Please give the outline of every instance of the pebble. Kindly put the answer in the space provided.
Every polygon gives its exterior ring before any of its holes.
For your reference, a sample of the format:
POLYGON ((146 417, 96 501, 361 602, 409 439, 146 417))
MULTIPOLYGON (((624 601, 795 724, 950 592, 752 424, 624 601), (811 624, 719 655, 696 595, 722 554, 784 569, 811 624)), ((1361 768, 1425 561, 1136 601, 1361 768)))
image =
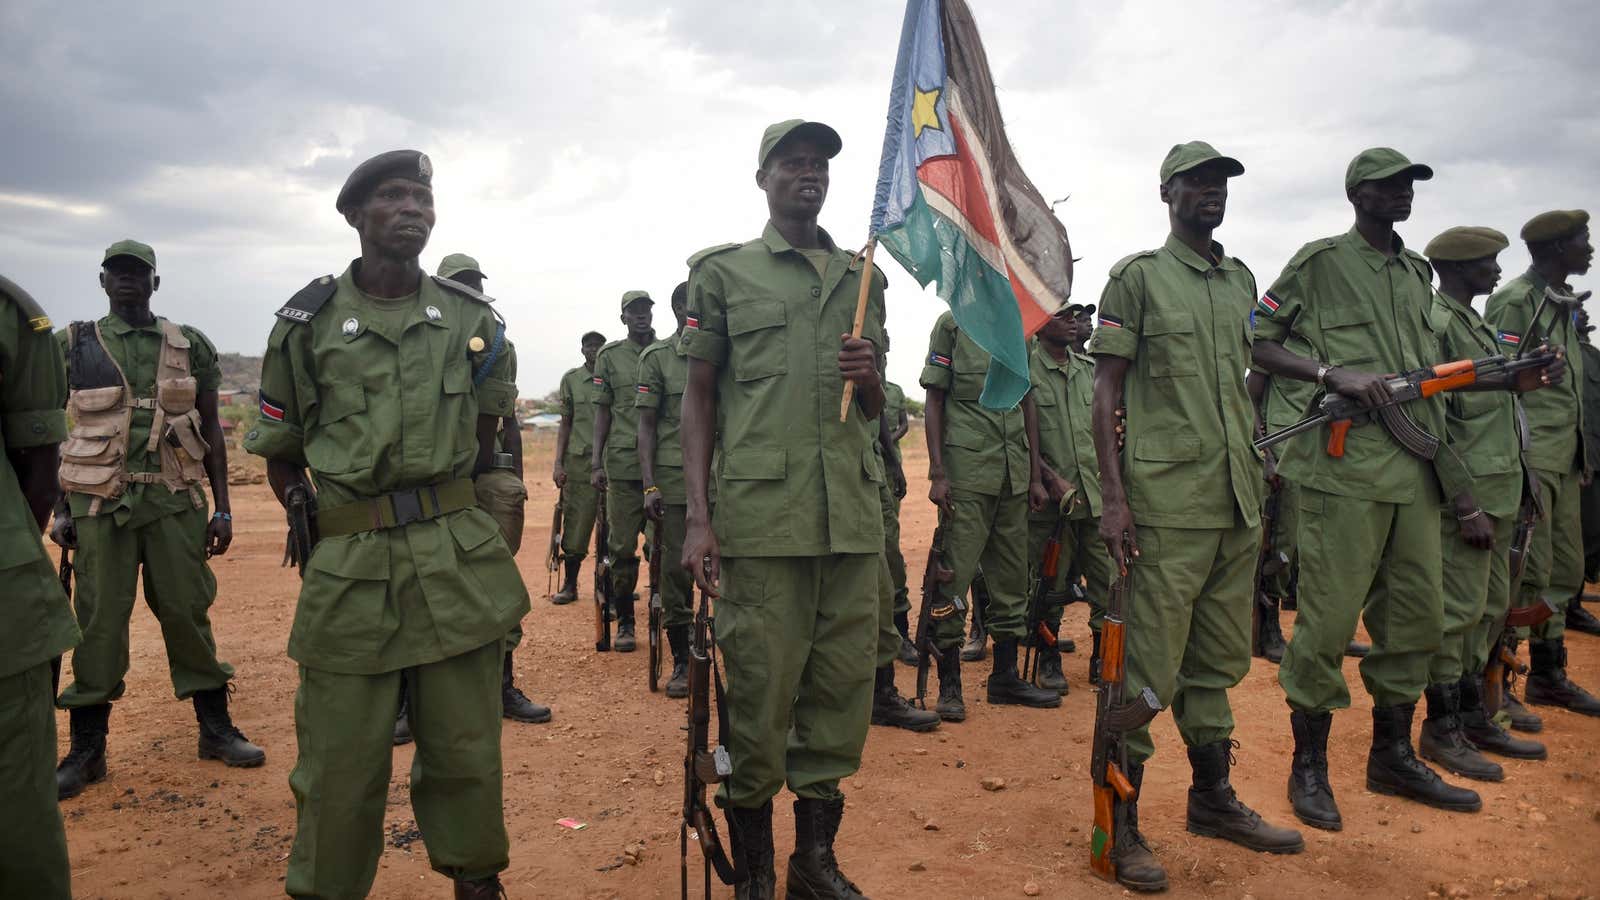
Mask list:
POLYGON ((925 871, 925 866, 921 861, 911 863, 908 867, 908 871, 915 872, 921 872, 925 871))
POLYGON ((914 755, 922 756, 926 756, 929 752, 924 748, 920 748, 920 747, 913 750, 914 755))
POLYGON ((997 776, 988 776, 981 779, 980 783, 983 789, 992 792, 1003 790, 1006 786, 1006 780, 997 776))
POLYGON ((1536 810, 1528 814, 1529 820, 1537 824, 1542 824, 1548 821, 1548 815, 1536 810))
POLYGON ((1458 884, 1452 884, 1445 887, 1444 897, 1454 900, 1465 900, 1471 896, 1470 892, 1464 885, 1458 884))
POLYGON ((1035 882, 1030 880, 1024 884, 1022 889, 1025 896, 1036 897, 1041 895, 1042 891, 1041 887, 1035 882))
POLYGON ((1411 832, 1414 834, 1422 833, 1423 827, 1419 824, 1413 824, 1411 827, 1411 832))
POLYGON ((664 771, 660 770, 656 770, 653 775, 654 784, 658 786, 663 786, 666 781, 666 776, 664 771))
POLYGON ((1507 894, 1516 894, 1528 888, 1530 883, 1527 879, 1518 877, 1514 877, 1506 879, 1502 888, 1503 892, 1507 894))
POLYGON ((927 831, 939 831, 940 827, 936 821, 930 819, 923 824, 923 829, 927 831))

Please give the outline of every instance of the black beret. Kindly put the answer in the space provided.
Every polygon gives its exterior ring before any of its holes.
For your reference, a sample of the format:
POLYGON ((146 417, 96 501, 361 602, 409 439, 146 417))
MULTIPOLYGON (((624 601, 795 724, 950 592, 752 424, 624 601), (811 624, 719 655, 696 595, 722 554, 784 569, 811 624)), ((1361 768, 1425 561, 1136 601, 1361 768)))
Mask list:
POLYGON ((1525 242, 1538 243, 1559 240, 1572 236, 1586 226, 1589 220, 1589 214, 1583 210, 1553 210, 1536 215, 1523 226, 1520 235, 1525 242))
POLYGON ((431 162, 426 154, 415 150, 392 150, 377 155, 360 164, 348 177, 336 200, 336 209, 342 213, 366 200, 372 190, 376 185, 389 178, 402 178, 430 187, 433 171, 431 162))

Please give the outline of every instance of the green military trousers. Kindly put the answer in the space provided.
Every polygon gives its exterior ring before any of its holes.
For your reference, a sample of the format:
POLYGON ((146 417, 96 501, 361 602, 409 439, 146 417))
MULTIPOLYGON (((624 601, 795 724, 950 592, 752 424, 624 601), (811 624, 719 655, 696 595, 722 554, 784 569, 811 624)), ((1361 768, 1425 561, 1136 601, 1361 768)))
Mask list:
POLYGON ((893 488, 886 478, 880 486, 880 503, 882 510, 885 535, 885 557, 891 581, 892 600, 891 619, 893 614, 908 613, 910 608, 908 592, 906 563, 901 549, 899 516, 902 500, 894 495, 893 488))
POLYGON ((58 804, 54 771, 57 752, 50 665, 48 661, 0 679, 0 811, 0 896, 0 900, 71 900, 67 843, 58 804))
POLYGON ((584 475, 590 471, 590 461, 587 456, 567 454, 564 461, 564 468, 569 474, 563 490, 562 552, 565 557, 580 561, 587 557, 597 514, 598 493, 584 475))
POLYGON ((1546 515, 1536 526, 1518 590, 1519 605, 1530 605, 1542 598, 1555 610, 1555 615, 1530 629, 1533 640, 1556 640, 1562 638, 1565 630, 1565 613, 1571 598, 1583 588, 1584 561, 1581 514, 1582 492, 1579 473, 1575 470, 1562 473, 1541 469, 1534 469, 1546 515))
POLYGON ((1301 485, 1298 494, 1299 599, 1294 629, 1278 674, 1291 709, 1317 712, 1349 707, 1351 698, 1342 671, 1344 652, 1360 617, 1373 640, 1372 649, 1359 665, 1363 682, 1377 707, 1415 703, 1428 683, 1430 659, 1439 648, 1443 626, 1439 489, 1431 474, 1421 480, 1411 503, 1384 503, 1326 493, 1301 485))
POLYGON ((643 486, 641 481, 608 480, 606 494, 608 525, 608 551, 611 557, 611 577, 613 604, 626 603, 637 588, 639 565, 638 545, 646 523, 643 507, 643 486))
POLYGON ((721 597, 716 608, 715 632, 725 670, 732 774, 719 791, 719 805, 754 809, 774 797, 785 784, 797 797, 822 800, 839 798, 838 782, 858 770, 869 724, 879 617, 878 580, 883 561, 881 554, 836 554, 818 557, 723 557, 721 572, 721 597))
POLYGON ((114 701, 122 696, 129 663, 129 628, 141 566, 145 600, 160 623, 175 695, 182 701, 201 691, 225 686, 235 672, 231 666, 218 660, 208 612, 216 596, 216 581, 206 561, 204 547, 208 510, 204 507, 182 510, 141 524, 117 525, 112 514, 75 518, 79 550, 74 562, 77 581, 72 602, 84 637, 72 654, 72 682, 57 701, 61 708, 83 707, 114 701))
MULTIPOLYGON (((523 537, 525 518, 525 509, 528 493, 522 478, 515 471, 507 469, 493 469, 473 479, 477 504, 495 519, 513 557, 519 552, 523 537)), ((507 652, 514 651, 522 643, 523 631, 520 621, 507 634, 507 652)))
POLYGON ((297 827, 286 879, 286 893, 295 897, 364 898, 370 891, 384 843, 383 823, 393 756, 392 738, 402 677, 409 694, 411 727, 416 747, 410 778, 410 801, 433 868, 454 880, 490 877, 508 866, 509 844, 502 811, 501 708, 500 686, 503 645, 498 639, 475 650, 429 664, 373 675, 341 674, 302 666, 294 705, 299 755, 289 780, 297 806, 297 827))
MULTIPOLYGON (((1260 531, 1240 524, 1228 529, 1190 529, 1138 526, 1136 533, 1141 553, 1132 569, 1130 594, 1126 611, 1126 699, 1148 686, 1152 688, 1164 708, 1170 708, 1183 741, 1192 747, 1229 739, 1235 726, 1227 693, 1249 671, 1252 586, 1260 531)), ((1126 736, 1131 762, 1148 760, 1155 752, 1147 726, 1126 736)))
MULTIPOLYGON (((1028 572, 1028 495, 1010 493, 1009 484, 1002 486, 999 497, 953 488, 949 491, 953 514, 946 514, 944 558, 954 577, 940 590, 946 597, 965 597, 980 566, 990 594, 990 602, 984 613, 984 626, 996 640, 1023 637, 1027 608, 1028 572)), ((942 650, 962 644, 966 624, 960 615, 934 621, 935 644, 942 650)))
POLYGON ((1283 478, 1279 491, 1278 518, 1273 526, 1276 549, 1288 560, 1270 578, 1265 586, 1269 595, 1280 601, 1290 595, 1293 576, 1298 560, 1297 532, 1299 519, 1298 500, 1298 488, 1291 482, 1283 478))
POLYGON ((1516 520, 1513 516, 1494 520, 1494 546, 1490 551, 1472 548, 1462 540, 1460 524, 1450 510, 1445 510, 1440 516, 1443 599, 1443 627, 1439 649, 1431 656, 1428 684, 1454 682, 1467 672, 1478 672, 1487 661, 1489 616, 1492 612, 1496 626, 1509 605, 1509 551, 1516 520))
MULTIPOLYGON (((1104 615, 1106 598, 1110 583, 1112 563, 1098 532, 1099 518, 1079 518, 1066 521, 1061 534, 1061 552, 1056 583, 1048 587, 1052 597, 1045 613, 1045 620, 1054 632, 1059 633, 1060 623, 1071 585, 1070 578, 1075 575, 1084 579, 1085 597, 1090 607, 1090 628, 1097 632, 1104 615)), ((1030 515, 1029 522, 1028 565, 1030 574, 1030 591, 1039 575, 1044 546, 1055 526, 1054 515, 1030 515)))
POLYGON ((686 505, 665 504, 662 522, 662 563, 660 567, 662 583, 660 588, 663 606, 663 623, 665 627, 685 626, 692 623, 692 595, 694 584, 692 575, 680 565, 686 533, 686 505))
POLYGON ((877 614, 877 639, 875 657, 875 663, 880 668, 892 664, 898 656, 901 637, 894 620, 895 614, 895 590, 889 562, 886 554, 881 554, 877 574, 878 609, 877 614))

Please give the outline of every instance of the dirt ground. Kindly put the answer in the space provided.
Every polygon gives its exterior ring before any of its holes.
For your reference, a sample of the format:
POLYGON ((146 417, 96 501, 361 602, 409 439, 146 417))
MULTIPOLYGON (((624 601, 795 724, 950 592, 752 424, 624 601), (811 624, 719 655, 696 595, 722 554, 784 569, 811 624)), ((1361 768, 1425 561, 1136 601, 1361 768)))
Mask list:
MULTIPOLYGON (((265 767, 240 771, 196 760, 192 709, 172 700, 158 627, 147 610, 135 613, 129 690, 111 715, 108 780, 64 805, 77 895, 84 898, 267 897, 280 895, 295 819, 287 778, 296 755, 292 708, 297 673, 284 651, 300 581, 281 565, 282 516, 264 484, 234 487, 235 540, 232 550, 213 564, 221 588, 212 616, 222 656, 238 668, 234 720, 269 753, 265 767)), ((1544 709, 1547 762, 1504 761, 1505 782, 1479 786, 1486 808, 1477 815, 1451 814, 1364 791, 1369 706, 1353 660, 1345 665, 1356 707, 1337 714, 1330 748, 1332 780, 1347 826, 1341 834, 1305 829, 1306 853, 1272 858, 1187 833, 1182 825, 1189 769, 1170 716, 1159 718, 1142 811, 1145 830, 1171 875, 1171 895, 1217 897, 1573 897, 1597 894, 1593 849, 1600 845, 1600 721, 1544 709)), ((646 689, 646 654, 594 653, 586 568, 581 603, 551 606, 543 563, 555 490, 548 478, 554 436, 542 431, 529 438, 527 533, 519 561, 534 601, 516 673, 530 696, 555 708, 550 725, 504 724, 505 812, 513 848, 504 883, 511 898, 677 897, 683 706, 646 689), (587 824, 579 831, 557 824, 566 816, 587 824)), ((1089 634, 1082 605, 1069 608, 1065 629, 1081 649, 1066 661, 1072 690, 1060 710, 989 709, 979 688, 968 689, 969 719, 923 735, 873 727, 860 773, 845 782, 849 805, 837 845, 843 869, 874 898, 1090 897, 1126 893, 1094 878, 1087 868, 1090 797, 1087 767, 1094 697, 1085 680, 1089 634), (990 775, 1005 780, 998 792, 979 786, 990 775)), ((1243 798, 1273 822, 1294 824, 1285 792, 1291 736, 1274 666, 1258 659, 1232 697, 1241 743, 1233 780, 1243 798)), ((385 846, 374 897, 449 897, 449 883, 431 870, 406 797, 412 748, 396 748, 385 846)), ((903 513, 903 543, 915 598, 932 526, 919 430, 905 442, 912 485, 903 513)), ((1577 635, 1569 642, 1576 681, 1600 690, 1600 639, 1577 635)), ((779 873, 793 838, 786 793, 775 816, 779 873)), ((897 664, 898 684, 909 694, 913 671, 897 664)), ((691 855, 691 885, 699 884, 700 859, 691 855)), ((60 743, 66 747, 66 716, 60 716, 60 743)))

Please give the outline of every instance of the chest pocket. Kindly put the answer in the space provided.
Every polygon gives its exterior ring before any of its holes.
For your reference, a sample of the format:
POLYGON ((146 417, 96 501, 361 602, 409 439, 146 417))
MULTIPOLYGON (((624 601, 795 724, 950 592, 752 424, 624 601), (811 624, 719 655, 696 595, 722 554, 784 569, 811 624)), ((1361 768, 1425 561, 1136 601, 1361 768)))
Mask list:
POLYGON ((1197 374, 1195 326, 1193 315, 1184 310, 1146 311, 1143 322, 1143 335, 1148 353, 1148 373, 1154 377, 1171 377, 1192 376, 1197 374))
POLYGON ((660 419, 675 422, 680 421, 682 398, 686 388, 687 376, 687 367, 684 361, 680 359, 675 363, 670 361, 663 368, 663 380, 665 388, 664 402, 659 414, 660 419))
POLYGON ((979 347, 964 335, 958 335, 958 340, 952 352, 952 384, 951 395, 953 399, 968 402, 976 402, 981 395, 991 358, 979 347))
POLYGON ((1506 394, 1499 391, 1458 391, 1447 394, 1451 414, 1456 418, 1462 420, 1470 420, 1497 411, 1506 400, 1506 394))
POLYGON ((305 450, 310 468, 315 471, 337 474, 357 471, 370 466, 372 444, 365 389, 358 383, 335 383, 319 399, 318 423, 308 434, 305 450))
POLYGON ((786 309, 782 299, 759 299, 731 306, 727 310, 727 329, 730 342, 730 365, 735 381, 750 381, 785 374, 788 362, 786 309))
POLYGON ((1372 312, 1359 306, 1332 307, 1320 314, 1320 324, 1328 356, 1327 364, 1352 366, 1374 363, 1378 356, 1377 338, 1372 312))

